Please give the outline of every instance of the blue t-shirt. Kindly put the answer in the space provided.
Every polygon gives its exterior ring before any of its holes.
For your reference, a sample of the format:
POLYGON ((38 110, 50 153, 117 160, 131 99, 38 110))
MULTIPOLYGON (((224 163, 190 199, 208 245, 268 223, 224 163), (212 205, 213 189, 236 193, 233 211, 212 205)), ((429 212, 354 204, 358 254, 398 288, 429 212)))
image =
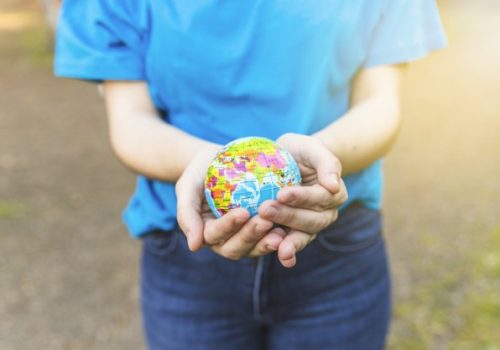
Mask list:
MULTIPOLYGON (((430 51, 445 46, 445 40, 436 6, 433 0, 255 0, 244 1, 223 0, 70 0, 64 1, 57 36, 55 71, 57 76, 97 81, 108 80, 147 80, 151 97, 166 122, 193 135, 217 143, 224 144, 236 138, 247 136, 261 136, 275 139, 287 132, 311 134, 333 122, 348 110, 352 78, 360 69, 379 65, 402 63, 422 57, 430 51)), ((172 229, 176 224, 176 202, 174 184, 153 180, 139 176, 136 189, 124 214, 125 221, 132 235, 136 237, 154 229, 172 229)), ((379 160, 360 173, 345 177, 350 202, 357 201, 369 207, 378 208, 381 202, 382 182, 381 164, 379 160)))

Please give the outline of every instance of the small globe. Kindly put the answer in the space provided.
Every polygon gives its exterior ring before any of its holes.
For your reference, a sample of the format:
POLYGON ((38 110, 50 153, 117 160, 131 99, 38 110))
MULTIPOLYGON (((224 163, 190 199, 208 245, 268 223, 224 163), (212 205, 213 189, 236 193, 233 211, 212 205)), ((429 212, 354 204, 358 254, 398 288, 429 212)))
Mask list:
POLYGON ((205 183, 205 197, 215 217, 221 217, 230 210, 236 208, 246 208, 252 216, 257 215, 259 205, 268 200, 276 200, 279 189, 300 184, 301 180, 299 167, 289 152, 282 148, 276 143, 268 139, 259 137, 248 137, 235 140, 223 147, 217 154, 208 168, 205 183))

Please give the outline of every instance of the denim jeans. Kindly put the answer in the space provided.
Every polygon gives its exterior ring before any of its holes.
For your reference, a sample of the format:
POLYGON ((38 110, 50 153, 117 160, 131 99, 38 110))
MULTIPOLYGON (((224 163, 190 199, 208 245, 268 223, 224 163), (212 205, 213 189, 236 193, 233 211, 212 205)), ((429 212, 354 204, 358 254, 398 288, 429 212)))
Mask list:
POLYGON ((390 319, 390 281, 384 241, 381 231, 381 212, 354 204, 344 210, 334 224, 319 234, 315 240, 297 255, 297 265, 289 270, 281 266, 275 253, 259 258, 245 258, 238 261, 227 260, 207 249, 194 253, 189 251, 183 234, 178 229, 167 232, 154 232, 144 237, 141 274, 141 300, 146 339, 151 350, 226 350, 248 350, 252 349, 287 350, 299 349, 374 350, 383 349, 390 319))

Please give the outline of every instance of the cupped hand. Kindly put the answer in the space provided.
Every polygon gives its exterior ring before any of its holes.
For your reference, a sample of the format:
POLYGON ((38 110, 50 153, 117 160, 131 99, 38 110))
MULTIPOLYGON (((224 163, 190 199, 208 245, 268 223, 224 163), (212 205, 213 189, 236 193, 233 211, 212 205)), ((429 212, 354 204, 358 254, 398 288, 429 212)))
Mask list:
POLYGON ((280 190, 278 194, 278 199, 264 202, 259 209, 259 214, 262 218, 282 226, 288 232, 279 245, 278 250, 278 258, 284 267, 293 267, 296 263, 296 253, 305 248, 316 236, 321 230, 327 227, 337 219, 338 209, 347 199, 347 191, 341 176, 341 165, 339 160, 323 145, 321 141, 310 136, 295 134, 285 134, 277 140, 277 143, 290 152, 299 166, 302 178, 302 182, 300 186, 287 187, 280 190))
POLYGON ((283 239, 285 232, 279 227, 273 228, 273 221, 263 219, 259 214, 251 218, 247 210, 240 208, 232 210, 220 218, 214 217, 204 197, 204 182, 208 166, 216 154, 216 149, 211 148, 210 150, 202 151, 192 160, 179 179, 176 184, 177 204, 177 217, 180 228, 186 236, 190 250, 195 251, 206 245, 217 253, 229 259, 238 259, 244 257, 254 257, 264 255, 277 250, 283 239))

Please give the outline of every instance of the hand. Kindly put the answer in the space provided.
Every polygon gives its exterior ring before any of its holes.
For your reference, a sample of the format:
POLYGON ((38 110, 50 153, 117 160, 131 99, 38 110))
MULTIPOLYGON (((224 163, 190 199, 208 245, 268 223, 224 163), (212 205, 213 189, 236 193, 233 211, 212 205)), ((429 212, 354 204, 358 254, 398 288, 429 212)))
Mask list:
POLYGON ((288 233, 280 244, 278 250, 278 258, 284 267, 293 267, 296 263, 296 253, 306 247, 316 236, 321 230, 327 227, 337 219, 338 209, 347 199, 347 193, 346 188, 341 178, 341 165, 339 161, 319 140, 309 136, 294 134, 285 134, 278 139, 277 143, 290 152, 299 165, 302 178, 302 186, 287 187, 280 190, 278 194, 278 200, 266 201, 259 207, 259 215, 263 218, 285 227, 288 233))
POLYGON ((179 225, 186 236, 190 250, 195 251, 205 246, 209 246, 215 252, 227 258, 236 259, 247 256, 253 257, 267 254, 277 250, 285 235, 284 230, 278 227, 273 229, 273 222, 264 219, 258 215, 250 218, 247 210, 240 208, 231 210, 221 218, 215 219, 204 197, 204 182, 207 169, 217 150, 212 149, 200 152, 188 165, 177 182, 176 186, 177 200, 177 216, 179 225))

